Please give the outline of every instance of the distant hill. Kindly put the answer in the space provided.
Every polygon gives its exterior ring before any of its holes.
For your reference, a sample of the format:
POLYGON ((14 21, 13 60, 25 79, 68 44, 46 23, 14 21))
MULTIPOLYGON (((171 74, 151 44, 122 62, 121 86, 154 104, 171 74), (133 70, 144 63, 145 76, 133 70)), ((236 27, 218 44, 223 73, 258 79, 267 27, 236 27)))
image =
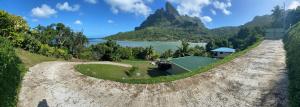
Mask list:
POLYGON ((159 9, 155 11, 155 13, 150 15, 139 27, 136 27, 134 31, 125 32, 121 32, 117 34, 106 37, 103 39, 122 40, 145 41, 170 41, 187 40, 191 42, 200 42, 207 41, 212 38, 218 37, 225 38, 223 37, 229 38, 237 34, 241 27, 255 27, 253 26, 265 27, 270 26, 273 21, 271 15, 257 16, 251 21, 241 26, 233 27, 224 27, 213 29, 207 29, 198 17, 192 17, 185 15, 180 15, 176 9, 170 4, 172 3, 167 2, 164 8, 159 9))
POLYGON ((145 40, 149 41, 150 40, 171 41, 184 39, 196 41, 201 41, 206 38, 202 36, 204 36, 208 37, 208 36, 212 35, 209 30, 204 25, 198 17, 183 16, 179 14, 177 10, 170 4, 172 3, 167 2, 165 6, 165 10, 164 8, 156 10, 156 12, 155 13, 150 15, 140 26, 135 28, 135 31, 125 32, 120 33, 104 38, 106 39, 127 40, 145 40))
POLYGON ((273 21, 273 19, 271 15, 266 15, 262 16, 258 16, 254 17, 255 18, 251 21, 243 25, 243 26, 252 27, 256 26, 263 27, 267 27, 271 26, 271 25, 273 21))

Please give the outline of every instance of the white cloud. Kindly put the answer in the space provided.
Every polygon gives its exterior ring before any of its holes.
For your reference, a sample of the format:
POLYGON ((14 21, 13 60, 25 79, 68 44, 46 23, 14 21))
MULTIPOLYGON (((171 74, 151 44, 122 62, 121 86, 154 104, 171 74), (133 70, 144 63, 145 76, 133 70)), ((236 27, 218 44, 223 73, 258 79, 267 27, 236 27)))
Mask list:
POLYGON ((168 0, 168 1, 173 3, 178 4, 177 9, 178 10, 180 14, 184 15, 188 15, 194 17, 201 17, 202 8, 210 4, 211 3, 210 0, 168 0))
POLYGON ((114 21, 110 19, 107 21, 107 22, 111 24, 115 22, 114 21))
POLYGON ((296 9, 299 5, 300 7, 300 2, 298 1, 293 1, 289 4, 288 9, 296 9))
POLYGON ((216 15, 217 14, 215 10, 212 9, 210 10, 213 15, 216 15))
POLYGON ((213 6, 217 9, 221 10, 225 15, 230 15, 231 13, 232 12, 227 9, 230 8, 232 5, 230 0, 227 0, 227 2, 214 1, 213 4, 213 6))
POLYGON ((82 22, 80 20, 76 20, 74 23, 74 24, 81 25, 82 25, 82 22))
POLYGON ((214 20, 210 17, 208 16, 204 16, 199 18, 205 23, 208 23, 213 21, 214 20))
POLYGON ((87 2, 93 4, 95 4, 99 1, 95 0, 84 0, 87 2))
POLYGON ((56 14, 57 13, 55 9, 53 9, 49 6, 45 4, 44 4, 40 7, 33 8, 31 11, 32 15, 32 16, 42 18, 47 18, 51 16, 56 14))
POLYGON ((146 16, 150 14, 151 10, 145 3, 145 2, 149 2, 149 0, 148 1, 142 0, 105 0, 107 4, 108 3, 111 7, 111 10, 116 14, 120 12, 124 12, 133 13, 136 15, 141 15, 146 16))
POLYGON ((80 5, 76 4, 72 6, 68 4, 70 3, 66 2, 63 2, 65 3, 57 3, 56 7, 60 10, 71 11, 76 11, 80 9, 80 5))

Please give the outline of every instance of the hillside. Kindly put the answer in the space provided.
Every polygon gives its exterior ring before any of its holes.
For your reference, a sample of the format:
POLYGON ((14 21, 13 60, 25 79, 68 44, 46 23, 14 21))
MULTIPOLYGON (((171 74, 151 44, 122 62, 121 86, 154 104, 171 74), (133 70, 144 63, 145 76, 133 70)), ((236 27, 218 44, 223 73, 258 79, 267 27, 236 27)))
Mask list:
POLYGON ((149 41, 153 40, 168 41, 176 41, 176 40, 184 38, 188 40, 199 41, 201 41, 207 37, 212 35, 209 30, 204 25, 199 18, 195 17, 184 16, 180 15, 176 9, 168 2, 167 2, 165 6, 165 8, 159 9, 153 14, 152 14, 138 27, 136 27, 134 31, 126 32, 122 32, 105 38, 105 39, 122 40, 138 40, 149 41))
POLYGON ((259 16, 253 17, 255 18, 251 21, 243 25, 243 26, 252 27, 258 26, 261 27, 267 27, 271 26, 271 25, 273 21, 273 19, 271 15, 262 15, 264 16, 259 16))
POLYGON ((232 37, 237 34, 241 27, 256 27, 254 26, 262 27, 266 27, 270 26, 273 20, 271 15, 257 16, 251 21, 243 25, 234 27, 224 27, 212 29, 207 29, 198 17, 183 16, 179 14, 177 10, 167 1, 165 8, 159 9, 153 14, 152 14, 138 27, 136 27, 134 31, 125 32, 121 32, 104 38, 104 39, 121 40, 144 41, 170 41, 187 40, 191 42, 199 42, 208 41, 213 38, 228 38, 232 37))

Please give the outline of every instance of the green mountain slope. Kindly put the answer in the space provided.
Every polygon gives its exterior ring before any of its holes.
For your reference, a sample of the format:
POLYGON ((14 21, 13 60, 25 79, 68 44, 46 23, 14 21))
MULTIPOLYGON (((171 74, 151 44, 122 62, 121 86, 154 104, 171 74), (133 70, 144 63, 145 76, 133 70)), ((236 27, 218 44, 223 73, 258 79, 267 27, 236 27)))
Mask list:
POLYGON ((135 31, 125 32, 110 36, 105 38, 106 39, 123 40, 154 40, 167 41, 165 40, 171 41, 185 39, 192 41, 201 41, 206 38, 202 36, 208 36, 212 35, 209 30, 204 25, 199 18, 195 17, 183 16, 181 16, 175 8, 168 2, 167 1, 165 8, 166 9, 158 9, 155 13, 150 15, 140 26, 135 28, 135 31))
POLYGON ((273 20, 271 15, 257 16, 251 21, 241 26, 233 27, 224 27, 213 29, 207 29, 198 17, 183 16, 179 14, 177 10, 167 1, 165 8, 159 9, 153 14, 152 14, 138 27, 136 27, 134 31, 125 32, 121 32, 117 34, 109 36, 103 39, 122 40, 145 41, 170 41, 187 40, 191 42, 199 42, 208 41, 213 38, 228 38, 232 37, 237 34, 241 27, 266 27, 271 26, 273 20))

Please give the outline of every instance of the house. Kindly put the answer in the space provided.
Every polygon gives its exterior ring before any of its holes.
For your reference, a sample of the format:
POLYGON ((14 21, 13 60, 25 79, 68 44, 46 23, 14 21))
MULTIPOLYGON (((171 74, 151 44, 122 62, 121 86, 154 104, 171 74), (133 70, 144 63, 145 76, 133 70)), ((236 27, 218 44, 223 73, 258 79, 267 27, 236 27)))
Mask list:
POLYGON ((218 48, 211 51, 213 52, 213 57, 218 58, 223 58, 235 52, 235 49, 224 47, 220 47, 222 48, 218 48))
POLYGON ((217 59, 206 57, 191 56, 187 56, 185 57, 175 58, 169 61, 170 65, 171 63, 171 68, 167 70, 168 73, 173 74, 179 74, 187 72, 191 72, 199 69, 210 64, 215 62, 216 60, 217 62, 217 59))

